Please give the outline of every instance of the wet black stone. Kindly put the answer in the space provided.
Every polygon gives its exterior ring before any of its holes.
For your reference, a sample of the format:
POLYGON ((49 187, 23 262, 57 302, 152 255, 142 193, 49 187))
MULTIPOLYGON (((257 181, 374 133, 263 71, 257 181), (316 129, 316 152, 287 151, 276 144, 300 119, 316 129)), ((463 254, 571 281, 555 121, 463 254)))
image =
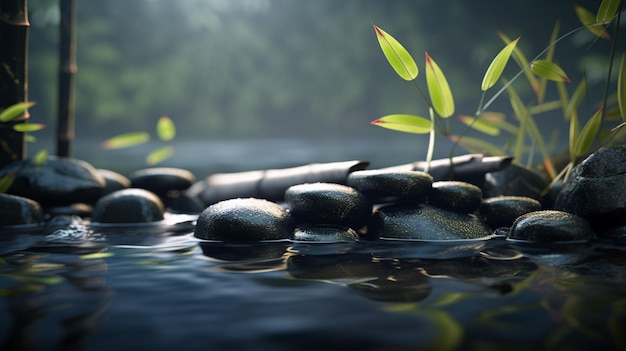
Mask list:
POLYGON ((288 205, 290 212, 298 225, 319 224, 327 224, 344 226, 358 229, 364 226, 370 218, 372 211, 372 206, 366 196, 352 187, 331 183, 309 183, 290 186, 285 193, 285 200, 288 205))
POLYGON ((612 227, 626 225, 626 145, 603 148, 591 155, 574 168, 569 179, 564 185, 556 201, 555 208, 564 211, 579 215, 585 218, 600 232, 612 227))
POLYGON ((29 198, 38 202, 43 206, 60 206, 83 202, 88 203, 93 203, 101 196, 105 183, 104 179, 91 165, 84 161, 68 158, 60 158, 53 156, 48 156, 47 160, 38 166, 30 159, 13 162, 0 170, 0 178, 12 173, 16 176, 14 181, 7 193, 29 198))
POLYGON ((489 227, 475 216, 470 214, 465 214, 428 205, 410 206, 393 205, 380 208, 376 210, 368 227, 369 235, 383 238, 404 239, 439 240, 476 239, 490 236, 492 231, 489 227))
POLYGON ((484 200, 479 210, 479 215, 481 219, 487 223, 490 227, 495 229, 499 227, 510 227, 517 218, 523 214, 541 210, 542 206, 540 202, 534 199, 528 197, 512 196, 500 196, 489 198, 484 200))
POLYGON ((353 229, 345 227, 325 225, 327 226, 318 225, 316 226, 309 226, 295 229, 293 240, 297 241, 316 242, 353 242, 359 240, 359 236, 353 229))
POLYGON ((401 200, 419 201, 425 198, 430 189, 434 179, 428 173, 417 171, 372 170, 362 170, 350 173, 347 178, 347 185, 356 189, 368 197, 373 202, 382 202, 390 200, 394 201, 401 200))
POLYGON ((238 198, 219 202, 208 207, 199 215, 194 233, 195 237, 206 240, 225 241, 248 241, 281 240, 290 238, 293 234, 294 226, 291 216, 279 205, 264 199, 250 198, 238 198))
POLYGON ((50 217, 61 216, 77 216, 83 218, 91 217, 93 213, 93 206, 87 204, 81 203, 78 203, 65 206, 46 207, 45 212, 46 216, 50 217))
POLYGON ((189 171, 184 169, 168 167, 153 167, 139 170, 130 175, 130 179, 132 187, 145 189, 151 191, 160 196, 172 190, 187 190, 196 180, 195 176, 189 171))
POLYGON ((593 239, 595 236, 588 221, 581 217, 576 215, 561 211, 551 210, 543 210, 541 211, 531 212, 518 217, 511 227, 508 238, 517 241, 521 241, 537 243, 567 242, 576 241, 585 241, 593 239))
POLYGON ((482 200, 482 192, 480 188, 472 184, 458 181, 439 181, 433 183, 429 199, 430 204, 441 208, 462 213, 473 213, 480 207, 482 200))
POLYGON ((0 227, 7 226, 30 224, 38 224, 42 219, 42 213, 40 204, 33 200, 18 196, 6 194, 0 194, 0 227))
POLYGON ((153 193, 144 189, 129 188, 127 189, 119 190, 103 197, 95 204, 92 221, 99 223, 142 223, 159 221, 164 219, 164 207, 160 199, 153 193))
POLYGON ((105 182, 104 188, 102 192, 102 196, 107 195, 115 191, 125 189, 131 187, 131 183, 129 179, 123 175, 119 173, 106 169, 97 169, 97 172, 101 175, 105 182))
POLYGON ((485 183, 483 189, 483 194, 484 198, 500 196, 520 196, 529 197, 542 202, 542 191, 546 189, 550 182, 541 174, 529 169, 515 164, 511 164, 505 169, 495 172, 485 174, 485 183))

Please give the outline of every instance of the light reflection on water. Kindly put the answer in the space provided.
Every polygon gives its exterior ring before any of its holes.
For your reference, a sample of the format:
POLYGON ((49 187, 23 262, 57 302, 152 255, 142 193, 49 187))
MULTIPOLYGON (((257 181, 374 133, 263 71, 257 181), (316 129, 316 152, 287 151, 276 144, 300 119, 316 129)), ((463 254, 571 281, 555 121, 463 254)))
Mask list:
POLYGON ((192 236, 193 221, 182 218, 148 228, 81 228, 99 240, 70 235, 65 239, 23 229, 0 237, 0 246, 13 248, 0 253, 0 350, 53 350, 57 349, 118 350, 171 350, 186 349, 273 350, 357 347, 367 350, 392 349, 503 349, 555 348, 582 349, 592 347, 615 348, 624 340, 621 333, 626 325, 626 249, 611 243, 600 243, 559 254, 573 259, 554 261, 551 256, 535 252, 524 256, 501 239, 478 242, 457 243, 458 251, 448 244, 421 242, 369 242, 308 245, 286 241, 251 245, 200 242, 192 236), (34 237, 29 241, 20 241, 22 235, 34 237))

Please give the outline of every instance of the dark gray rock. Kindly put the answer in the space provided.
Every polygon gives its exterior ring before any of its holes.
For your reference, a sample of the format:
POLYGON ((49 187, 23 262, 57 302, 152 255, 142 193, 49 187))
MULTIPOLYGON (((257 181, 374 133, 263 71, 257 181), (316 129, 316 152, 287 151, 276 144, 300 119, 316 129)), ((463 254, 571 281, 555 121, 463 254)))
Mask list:
POLYGON ((42 219, 42 213, 40 204, 33 200, 18 196, 6 194, 0 194, 0 227, 17 225, 32 224, 38 224, 42 219))
POLYGON ((626 144, 609 148, 603 148, 592 154, 573 169, 570 178, 564 185, 556 201, 555 208, 564 211, 579 215, 585 218, 600 232, 612 227, 626 225, 626 144))
POLYGON ((294 231, 293 241, 312 242, 353 242, 359 240, 359 236, 353 229, 345 227, 325 225, 319 225, 315 226, 310 226, 298 228, 294 231))
POLYGON ((346 184, 356 189, 368 197, 372 202, 381 203, 387 201, 420 201, 424 199, 431 188, 434 179, 428 174, 424 172, 414 171, 372 170, 354 171, 348 175, 346 184))
POLYGON ((82 218, 87 218, 92 216, 93 212, 93 206, 88 204, 80 203, 75 203, 70 205, 62 206, 46 207, 45 212, 46 217, 66 216, 70 217, 75 216, 82 218))
POLYGON ((42 164, 36 164, 30 159, 17 161, 12 163, 0 170, 0 178, 12 173, 16 174, 15 179, 7 193, 29 198, 38 202, 43 206, 61 206, 79 202, 94 203, 102 194, 105 183, 104 179, 93 166, 84 161, 68 158, 58 158, 54 156, 49 156, 42 164))
POLYGON ((480 207, 482 200, 482 190, 477 186, 469 183, 457 181, 439 181, 433 183, 429 198, 429 203, 432 205, 449 210, 464 213, 473 213, 480 207))
POLYGON ((105 182, 104 188, 102 192, 102 196, 107 195, 115 191, 125 189, 131 187, 131 183, 129 179, 123 175, 114 171, 106 169, 97 169, 96 171, 101 175, 105 182))
POLYGON ((263 199, 249 198, 238 198, 219 202, 208 207, 199 215, 194 233, 195 237, 206 240, 225 241, 248 241, 281 240, 290 238, 295 228, 291 216, 278 204, 263 199))
POLYGON ((298 225, 319 224, 326 224, 344 226, 358 229, 364 226, 369 219, 372 213, 372 206, 367 197, 355 189, 351 187, 343 185, 330 183, 307 183, 292 186, 287 189, 285 193, 285 200, 293 217, 298 225))
POLYGON ((440 240, 477 239, 490 236, 492 231, 489 227, 475 216, 470 214, 465 214, 428 205, 410 206, 393 205, 382 207, 375 211, 368 229, 368 235, 382 238, 401 239, 440 240))
POLYGON ((548 186, 550 182, 541 174, 529 169, 515 164, 511 164, 506 168, 500 171, 487 173, 485 176, 485 181, 483 189, 483 194, 484 198, 500 196, 520 196, 529 197, 541 201, 543 197, 542 193, 548 186))
POLYGON ((195 176, 189 171, 181 168, 165 167, 153 167, 136 171, 130 175, 131 187, 146 189, 156 194, 161 197, 170 191, 175 190, 179 191, 188 189, 196 180, 195 176))
POLYGON ((561 211, 551 210, 543 210, 541 211, 531 212, 518 217, 511 227, 507 239, 511 240, 538 243, 570 242, 587 241, 596 238, 588 221, 581 217, 576 215, 561 211))
POLYGON ((111 193, 99 199, 95 206, 92 218, 92 222, 101 223, 143 223, 160 221, 164 219, 164 206, 158 196, 151 192, 144 189, 132 188, 128 188, 111 193))
POLYGON ((542 206, 540 202, 534 199, 528 197, 514 196, 500 196, 489 198, 484 200, 479 210, 479 217, 488 224, 491 228, 495 229, 501 227, 510 227, 517 218, 523 214, 541 210, 542 206))

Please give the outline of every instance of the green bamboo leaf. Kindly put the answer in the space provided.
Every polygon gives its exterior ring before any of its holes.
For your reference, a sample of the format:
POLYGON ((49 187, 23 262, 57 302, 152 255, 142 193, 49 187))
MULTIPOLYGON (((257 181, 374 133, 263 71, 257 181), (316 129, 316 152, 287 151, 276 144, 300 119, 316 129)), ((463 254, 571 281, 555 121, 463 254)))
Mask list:
POLYGON ((44 149, 41 149, 33 158, 33 162, 36 166, 40 166, 44 164, 46 161, 48 157, 48 151, 44 149))
POLYGON ((440 68, 435 61, 431 58, 427 52, 425 53, 426 63, 426 78, 428 89, 433 107, 439 116, 445 118, 449 117, 453 114, 455 109, 453 96, 445 76, 440 68))
POLYGON ((154 165, 160 163, 165 160, 169 158, 173 155, 174 151, 174 149, 170 146, 165 146, 152 151, 146 158, 146 163, 149 165, 154 165))
POLYGON ((0 178, 0 193, 6 193, 13 183, 15 179, 16 175, 15 173, 10 173, 0 178))
POLYGON ((573 116, 577 118, 577 110, 584 97, 587 90, 587 80, 583 79, 579 84, 574 92, 571 97, 568 104, 566 105, 565 112, 565 116, 567 120, 573 116))
POLYGON ((492 87, 498 80, 502 74, 504 69, 510 58, 512 53, 513 53, 520 38, 520 37, 512 41, 503 48, 496 56, 491 63, 486 72, 483 78, 481 86, 481 90, 485 91, 492 87))
POLYGON ((45 124, 33 123, 18 123, 13 126, 13 130, 20 132, 32 132, 40 130, 45 128, 45 124))
POLYGON ((626 54, 623 54, 621 60, 618 76, 617 97, 619 109, 622 119, 626 121, 626 54))
POLYGON ((500 129, 497 124, 492 123, 484 119, 477 119, 469 116, 463 115, 459 116, 460 121, 473 129, 492 136, 496 136, 500 134, 500 129))
POLYGON ((576 157, 575 149, 578 136, 580 132, 579 121, 577 113, 572 113, 570 116, 569 137, 568 144, 570 152, 570 156, 572 159, 576 157))
MULTIPOLYGON (((549 42, 552 45, 549 45, 545 56, 545 60, 553 62, 554 58, 554 55, 556 47, 555 43, 558 41, 558 35, 560 27, 560 23, 557 21, 554 26, 549 42)), ((544 78, 539 80, 538 93, 538 103, 543 103, 544 102, 548 79, 544 78)))
POLYGON ((149 141, 150 137, 148 133, 144 132, 132 132, 118 135, 106 140, 102 144, 102 148, 107 149, 113 149, 124 148, 138 145, 143 144, 149 141))
POLYGON ((603 0, 600 5, 598 11, 596 15, 596 22, 600 23, 607 24, 611 21, 617 12, 619 6, 620 0, 603 0))
POLYGON ((482 153, 496 156, 497 155, 506 155, 507 153, 501 148, 492 143, 490 143, 482 139, 475 138, 466 136, 460 137, 452 134, 449 138, 451 141, 457 143, 466 149, 471 153, 482 153))
POLYGON ((0 112, 0 122, 8 122, 20 116, 27 110, 35 104, 35 102, 22 102, 10 106, 0 112))
POLYGON ((551 111, 558 109, 562 107, 562 101, 558 100, 553 100, 551 101, 545 102, 529 107, 529 112, 533 115, 539 114, 551 111))
POLYGON ((431 121, 423 117, 406 114, 391 114, 393 115, 388 115, 371 122, 371 124, 388 129, 417 134, 424 134, 429 133, 432 127, 433 127, 431 121))
POLYGON ((166 141, 170 141, 175 138, 176 133, 176 129, 174 124, 172 120, 167 116, 163 116, 158 120, 156 129, 157 135, 161 140, 166 141))
POLYGON ((598 37, 608 40, 611 40, 611 36, 607 33, 602 23, 597 23, 596 16, 586 9, 578 5, 574 5, 575 12, 580 21, 590 32, 598 37))
MULTIPOLYGON (((513 57, 519 67, 523 70, 524 74, 538 98, 540 95, 540 85, 538 80, 534 74, 526 68, 530 65, 528 60, 519 47, 516 46, 513 52, 513 57)), ((498 32, 499 36, 503 41, 507 45, 513 41, 502 32, 498 32)))
POLYGON ((403 79, 409 81, 415 79, 418 75, 418 68, 412 57, 404 47, 392 36, 374 24, 374 27, 379 44, 387 60, 399 76, 403 79))
POLYGON ((540 77, 550 80, 558 82, 565 82, 570 83, 571 81, 568 77, 566 73, 556 64, 552 62, 545 60, 536 60, 531 63, 531 70, 540 77))
POLYGON ((600 108, 587 122, 581 131, 579 136, 574 142, 574 156, 578 157, 583 156, 588 152, 594 141, 598 133, 601 124, 602 116, 602 108, 600 108))

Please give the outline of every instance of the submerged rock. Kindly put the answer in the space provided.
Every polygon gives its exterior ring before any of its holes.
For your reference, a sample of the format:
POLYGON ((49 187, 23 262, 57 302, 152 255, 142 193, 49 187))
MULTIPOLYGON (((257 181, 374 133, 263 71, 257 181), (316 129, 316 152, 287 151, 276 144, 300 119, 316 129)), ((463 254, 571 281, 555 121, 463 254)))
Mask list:
POLYGON ((602 230, 613 227, 626 225, 626 145, 603 148, 591 155, 574 168, 569 179, 564 185, 556 201, 555 208, 584 217, 595 227, 602 230))
POLYGON ((372 206, 366 196, 352 187, 331 183, 308 183, 291 186, 285 191, 285 200, 293 217, 298 225, 321 224, 339 225, 358 229, 364 226, 369 219, 372 213, 372 206))
POLYGON ((95 205, 92 220, 93 222, 102 223, 143 223, 160 221, 164 219, 164 206, 158 196, 151 192, 144 189, 131 188, 116 191, 99 199, 95 205))
POLYGON ((296 229, 293 236, 293 240, 307 242, 352 242, 360 240, 358 234, 351 228, 337 226, 323 225, 318 225, 314 226, 309 226, 296 229))
POLYGON ((522 215, 527 213, 541 210, 542 206, 540 202, 534 199, 528 197, 514 196, 498 196, 490 198, 484 200, 479 210, 479 215, 491 228, 495 229, 501 227, 510 227, 517 218, 522 215))
POLYGON ((429 204, 445 209, 462 213, 473 213, 480 207, 482 200, 482 190, 477 186, 469 183, 458 181, 439 181, 433 183, 429 199, 429 204))
POLYGON ((470 214, 465 214, 428 205, 412 206, 391 205, 377 209, 368 228, 368 235, 384 238, 397 239, 442 240, 476 239, 491 236, 492 230, 475 216, 470 214))
POLYGON ((423 200, 430 190, 434 179, 428 173, 417 171, 371 170, 354 171, 348 175, 347 181, 347 185, 356 189, 368 197, 373 202, 383 202, 388 200, 413 201, 417 202, 423 200))
POLYGON ((61 206, 79 202, 94 203, 101 195, 106 182, 95 168, 85 161, 68 158, 60 158, 53 156, 49 156, 43 163, 37 164, 31 159, 17 161, 10 164, 0 170, 0 178, 12 173, 15 174, 15 179, 7 193, 28 198, 37 201, 43 206, 61 206))
POLYGON ((38 224, 42 219, 42 213, 40 204, 33 200, 18 196, 6 194, 0 194, 0 227, 7 226, 30 224, 38 224))
POLYGON ((219 202, 208 207, 199 215, 194 233, 195 237, 206 240, 225 241, 248 241, 281 240, 290 238, 294 230, 294 226, 291 216, 281 207, 277 204, 264 199, 250 198, 238 198, 219 202))
POLYGON ((581 217, 567 212, 552 210, 543 210, 541 211, 531 212, 518 217, 511 227, 507 239, 536 243, 570 242, 575 241, 587 241, 596 238, 588 221, 581 217))

